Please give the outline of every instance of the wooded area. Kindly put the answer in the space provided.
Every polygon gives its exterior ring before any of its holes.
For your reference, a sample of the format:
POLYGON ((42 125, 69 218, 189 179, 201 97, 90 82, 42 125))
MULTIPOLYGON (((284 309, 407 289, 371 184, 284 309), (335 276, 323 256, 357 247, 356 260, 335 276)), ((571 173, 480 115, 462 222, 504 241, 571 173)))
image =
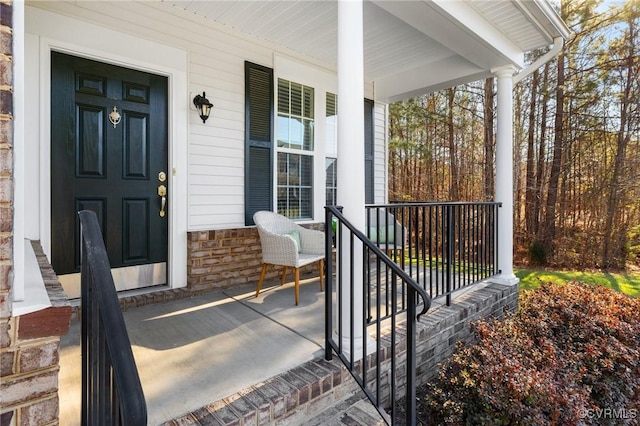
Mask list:
MULTIPOLYGON (((604 3, 593 0, 566 0, 559 6, 559 13, 572 31, 560 55, 514 87, 514 159, 515 213, 514 222, 516 261, 536 264, 585 268, 621 269, 640 265, 640 0, 630 0, 604 3)), ((492 200, 494 196, 495 104, 495 78, 456 87, 390 106, 389 199, 396 201, 469 201, 492 200)), ((526 59, 531 63, 547 51, 541 49, 526 59)))

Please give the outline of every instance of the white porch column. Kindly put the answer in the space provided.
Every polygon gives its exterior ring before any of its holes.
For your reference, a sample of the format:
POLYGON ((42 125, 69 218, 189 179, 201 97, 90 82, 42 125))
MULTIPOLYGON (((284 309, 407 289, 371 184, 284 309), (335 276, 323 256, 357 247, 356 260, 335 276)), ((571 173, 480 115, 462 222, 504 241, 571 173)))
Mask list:
MULTIPOLYGON (((343 206, 343 214, 355 227, 363 231, 365 227, 364 138, 364 81, 363 6, 362 0, 338 0, 338 149, 337 172, 337 204, 343 206)), ((342 249, 338 261, 342 266, 342 281, 338 283, 338 291, 342 291, 342 317, 344 321, 342 328, 343 347, 349 352, 350 330, 348 320, 350 313, 350 278, 353 273, 354 287, 354 298, 356 305, 354 309, 354 354, 357 358, 361 355, 364 340, 362 335, 363 311, 361 304, 363 291, 362 256, 362 244, 356 239, 353 249, 353 271, 351 268, 349 239, 344 237, 342 249)))
POLYGON ((513 214, 514 210, 513 163, 513 75, 516 69, 510 66, 491 71, 497 76, 497 123, 496 146, 496 170, 495 201, 501 202, 502 206, 499 210, 498 247, 498 268, 502 273, 496 278, 500 283, 514 284, 519 281, 513 272, 513 214))

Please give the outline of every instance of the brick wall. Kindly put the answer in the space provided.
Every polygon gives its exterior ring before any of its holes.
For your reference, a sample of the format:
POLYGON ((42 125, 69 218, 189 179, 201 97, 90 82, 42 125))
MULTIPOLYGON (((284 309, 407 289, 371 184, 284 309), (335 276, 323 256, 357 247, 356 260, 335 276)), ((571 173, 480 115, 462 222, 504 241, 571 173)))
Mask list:
MULTIPOLYGON (((257 282, 260 274, 262 263, 262 252, 258 233, 256 227, 247 227, 243 228, 188 232, 187 272, 187 286, 190 291, 196 293, 216 289, 257 282)), ((281 273, 282 267, 272 267, 267 268, 266 279, 275 278, 281 273)), ((317 266, 312 264, 300 269, 304 273, 308 272, 317 273, 317 266)), ((322 229, 323 224, 304 225, 314 229, 322 229)))
MULTIPOLYGON (((5 383, 4 377, 8 372, 7 365, 13 367, 13 356, 11 351, 14 345, 15 321, 11 316, 11 299, 13 259, 12 248, 13 204, 13 123, 12 119, 13 89, 12 65, 13 61, 12 51, 12 2, 7 0, 0 0, 0 351, 0 373, 1 383, 5 383)), ((14 412, 5 412, 5 394, 3 391, 0 395, 0 425, 11 424, 14 412)))

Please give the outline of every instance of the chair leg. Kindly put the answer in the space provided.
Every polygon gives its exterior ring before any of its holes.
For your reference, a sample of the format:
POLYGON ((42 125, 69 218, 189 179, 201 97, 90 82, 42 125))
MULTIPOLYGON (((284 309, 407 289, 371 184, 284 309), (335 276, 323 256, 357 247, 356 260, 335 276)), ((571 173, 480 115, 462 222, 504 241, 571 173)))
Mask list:
POLYGON ((294 272, 295 286, 295 305, 297 306, 299 302, 299 268, 295 268, 294 272))
POLYGON ((281 286, 284 285, 288 268, 287 266, 284 266, 283 271, 281 277, 281 282, 280 284, 281 286))
POLYGON ((258 296, 260 292, 263 281, 265 276, 267 265, 268 264, 263 263, 261 272, 259 280, 257 286, 256 294, 255 297, 259 297, 258 296))
POLYGON ((320 287, 321 291, 324 291, 324 259, 320 259, 322 260, 319 260, 319 267, 320 283, 320 287))

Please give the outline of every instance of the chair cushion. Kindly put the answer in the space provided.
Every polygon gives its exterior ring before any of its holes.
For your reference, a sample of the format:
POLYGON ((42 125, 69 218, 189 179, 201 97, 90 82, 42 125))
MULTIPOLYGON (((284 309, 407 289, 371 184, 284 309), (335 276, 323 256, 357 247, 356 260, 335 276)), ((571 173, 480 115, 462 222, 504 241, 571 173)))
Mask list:
POLYGON ((293 239, 296 244, 297 252, 300 253, 301 251, 301 245, 300 234, 298 230, 294 230, 285 234, 283 234, 293 239))
POLYGON ((395 225, 389 225, 376 228, 377 227, 370 227, 368 231, 368 236, 370 240, 374 243, 384 244, 391 243, 395 243, 395 225))

